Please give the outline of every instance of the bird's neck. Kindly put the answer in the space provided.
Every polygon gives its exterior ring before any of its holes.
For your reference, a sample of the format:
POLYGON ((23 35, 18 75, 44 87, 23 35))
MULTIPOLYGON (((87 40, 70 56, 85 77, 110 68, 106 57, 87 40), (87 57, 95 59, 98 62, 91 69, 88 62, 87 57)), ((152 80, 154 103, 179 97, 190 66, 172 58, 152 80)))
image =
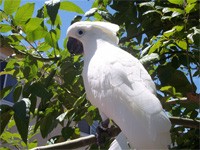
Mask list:
POLYGON ((84 46, 84 61, 86 62, 90 61, 97 52, 100 53, 106 53, 107 50, 108 52, 108 47, 115 46, 116 46, 116 44, 108 40, 102 39, 93 39, 92 41, 84 43, 86 44, 82 46, 84 46))

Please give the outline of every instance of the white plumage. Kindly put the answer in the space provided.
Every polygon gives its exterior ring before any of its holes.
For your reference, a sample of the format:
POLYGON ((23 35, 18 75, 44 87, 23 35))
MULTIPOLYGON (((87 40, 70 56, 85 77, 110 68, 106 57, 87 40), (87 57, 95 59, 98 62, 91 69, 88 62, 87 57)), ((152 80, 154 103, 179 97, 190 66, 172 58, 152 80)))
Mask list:
POLYGON ((163 111, 160 102, 155 95, 156 91, 155 86, 150 76, 140 62, 140 61, 125 51, 118 47, 118 40, 116 33, 119 29, 118 25, 104 22, 78 22, 69 27, 67 32, 67 36, 76 40, 76 43, 75 47, 71 46, 72 42, 68 42, 68 49, 72 52, 77 50, 72 49, 75 48, 77 49, 81 47, 76 45, 82 43, 84 58, 84 66, 82 74, 88 100, 99 109, 103 120, 110 118, 121 128, 122 132, 117 139, 120 139, 114 141, 110 149, 123 149, 127 148, 125 140, 127 140, 131 148, 142 149, 166 149, 170 143, 170 135, 169 131, 171 127, 171 124, 168 118, 163 111), (122 145, 120 147, 120 140, 122 145))

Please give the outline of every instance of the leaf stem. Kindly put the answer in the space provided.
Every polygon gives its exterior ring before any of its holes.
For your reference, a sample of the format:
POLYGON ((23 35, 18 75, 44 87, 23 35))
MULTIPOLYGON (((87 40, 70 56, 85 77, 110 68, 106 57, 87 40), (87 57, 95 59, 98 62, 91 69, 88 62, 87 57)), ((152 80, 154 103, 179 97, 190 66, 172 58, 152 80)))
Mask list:
POLYGON ((40 53, 40 52, 37 51, 37 50, 31 42, 27 40, 27 38, 23 36, 23 35, 19 33, 22 38, 32 47, 39 56, 43 59, 43 57, 40 53))
POLYGON ((186 54, 187 58, 186 56, 187 60, 187 66, 190 79, 192 85, 192 89, 195 94, 195 87, 196 87, 192 77, 191 68, 190 64, 189 51, 189 43, 187 38, 186 36, 186 41, 187 45, 186 54))

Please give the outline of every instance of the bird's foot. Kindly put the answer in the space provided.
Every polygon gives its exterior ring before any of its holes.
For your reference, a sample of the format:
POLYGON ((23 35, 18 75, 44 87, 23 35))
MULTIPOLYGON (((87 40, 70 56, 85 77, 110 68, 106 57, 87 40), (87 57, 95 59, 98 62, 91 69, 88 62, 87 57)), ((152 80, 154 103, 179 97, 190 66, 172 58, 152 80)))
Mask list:
POLYGON ((101 122, 97 128, 96 129, 97 144, 102 147, 104 147, 106 142, 107 142, 110 137, 110 134, 108 128, 109 123, 109 119, 104 120, 106 121, 101 122))

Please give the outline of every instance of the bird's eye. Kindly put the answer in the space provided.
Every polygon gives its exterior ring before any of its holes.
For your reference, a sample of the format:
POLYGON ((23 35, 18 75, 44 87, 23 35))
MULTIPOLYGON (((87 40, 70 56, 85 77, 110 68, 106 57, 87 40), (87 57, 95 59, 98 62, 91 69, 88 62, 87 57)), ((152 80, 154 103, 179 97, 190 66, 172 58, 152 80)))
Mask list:
POLYGON ((84 33, 84 31, 82 30, 78 30, 78 34, 81 35, 85 34, 84 33))

